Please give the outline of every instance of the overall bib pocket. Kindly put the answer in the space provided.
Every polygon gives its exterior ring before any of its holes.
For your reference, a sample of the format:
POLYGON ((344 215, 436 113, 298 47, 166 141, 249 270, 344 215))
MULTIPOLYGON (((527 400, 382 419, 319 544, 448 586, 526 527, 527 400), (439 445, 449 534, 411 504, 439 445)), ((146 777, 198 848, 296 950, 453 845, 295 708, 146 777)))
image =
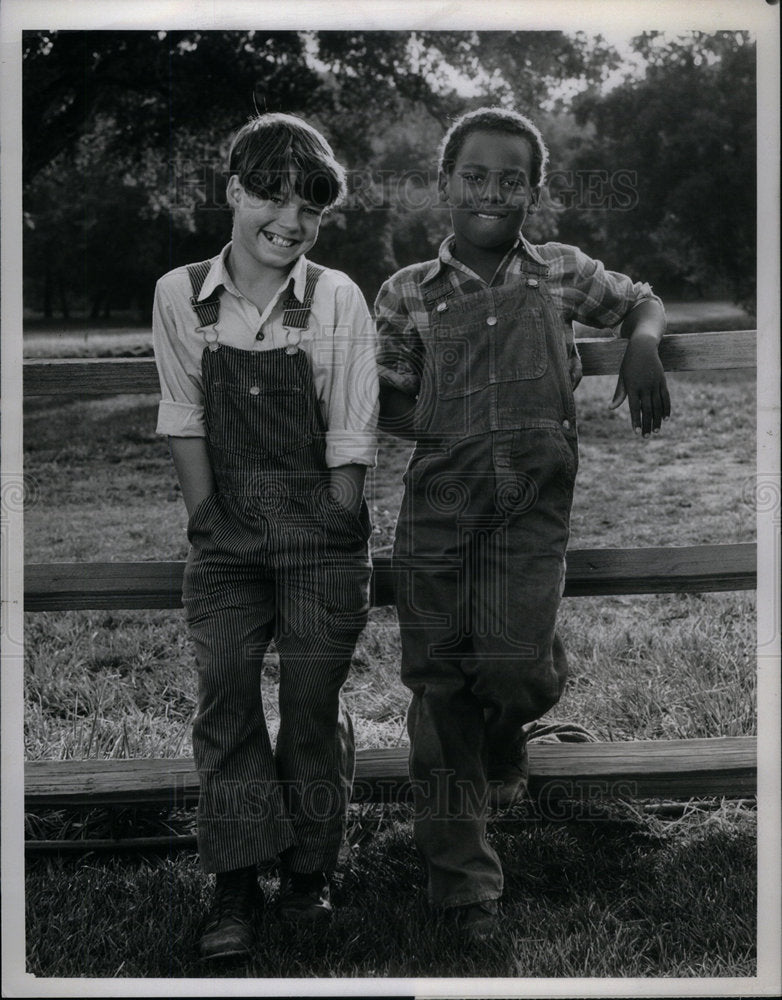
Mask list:
POLYGON ((489 345, 488 340, 475 335, 475 331, 468 326, 437 330, 434 342, 434 365, 438 397, 445 400, 460 398, 485 389, 488 384, 489 364, 489 345))
POLYGON ((433 356, 438 397, 443 400, 457 399, 484 390, 488 385, 503 382, 539 379, 544 375, 548 367, 545 318, 542 307, 534 306, 477 318, 468 324, 442 325, 435 331, 433 356))
POLYGON ((545 319, 542 307, 534 306, 506 319, 501 317, 496 328, 497 332, 492 339, 491 378, 492 383, 538 379, 544 375, 548 366, 545 319))
POLYGON ((250 458, 266 459, 298 450, 312 442, 315 430, 308 394, 298 385, 274 386, 255 384, 248 386, 227 382, 217 382, 212 385, 214 410, 208 423, 210 444, 223 451, 250 458), (269 411, 274 413, 275 420, 269 421, 269 411))

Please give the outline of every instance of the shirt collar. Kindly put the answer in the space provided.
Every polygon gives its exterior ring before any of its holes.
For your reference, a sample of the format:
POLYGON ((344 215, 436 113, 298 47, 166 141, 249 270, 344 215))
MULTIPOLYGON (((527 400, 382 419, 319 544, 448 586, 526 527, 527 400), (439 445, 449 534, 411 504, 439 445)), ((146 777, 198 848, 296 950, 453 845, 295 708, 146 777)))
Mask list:
MULTIPOLYGON (((456 263, 452 252, 452 246, 454 239, 453 232, 444 239, 439 248, 437 257, 422 279, 422 284, 430 281, 447 266, 455 266, 456 263)), ((514 253, 523 253, 542 266, 547 266, 533 246, 528 242, 523 233, 519 233, 517 240, 506 256, 506 260, 514 253)))
MULTIPOLYGON (((228 271, 227 262, 231 247, 231 241, 223 248, 218 256, 214 259, 197 298, 199 302, 206 299, 221 286, 227 291, 237 297, 241 297, 241 293, 236 287, 228 271)), ((306 273, 307 261, 303 254, 296 261, 280 289, 287 287, 292 278, 294 283, 294 293, 299 302, 303 302, 306 285, 306 273)), ((280 295, 278 291, 274 298, 280 295)))

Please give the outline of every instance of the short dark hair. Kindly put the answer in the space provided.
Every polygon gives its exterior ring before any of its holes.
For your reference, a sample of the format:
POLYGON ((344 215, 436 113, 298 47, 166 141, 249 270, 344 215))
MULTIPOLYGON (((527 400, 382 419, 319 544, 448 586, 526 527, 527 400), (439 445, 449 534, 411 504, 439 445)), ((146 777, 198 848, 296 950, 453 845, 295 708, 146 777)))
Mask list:
POLYGON ((438 169, 446 174, 450 174, 462 147, 468 135, 476 131, 493 132, 501 132, 520 136, 529 142, 532 153, 532 175, 529 181, 533 187, 538 187, 543 183, 548 156, 548 151, 540 131, 530 119, 516 111, 497 107, 482 107, 461 115, 450 127, 443 138, 439 148, 438 169))
POLYGON ((250 193, 262 197, 289 196, 293 191, 305 200, 323 208, 335 207, 344 197, 346 192, 345 171, 335 158, 332 148, 322 134, 297 116, 276 112, 254 116, 237 132, 231 143, 228 160, 229 173, 237 175, 242 186, 250 193))

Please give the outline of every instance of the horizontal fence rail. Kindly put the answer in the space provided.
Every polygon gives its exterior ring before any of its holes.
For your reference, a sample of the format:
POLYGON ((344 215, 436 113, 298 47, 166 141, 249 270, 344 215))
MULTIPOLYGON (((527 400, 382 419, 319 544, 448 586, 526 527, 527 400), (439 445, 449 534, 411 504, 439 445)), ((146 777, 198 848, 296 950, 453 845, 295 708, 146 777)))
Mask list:
MULTIPOLYGON (((95 358, 51 360, 30 359, 23 362, 24 396, 45 395, 78 395, 144 393, 159 394, 159 382, 154 358, 95 358)), ((696 371, 753 368, 756 364, 756 331, 748 330, 666 335, 660 347, 660 356, 666 371, 696 371)), ((585 376, 614 374, 618 371, 627 341, 611 338, 577 339, 585 376)))
MULTIPOLYGON (((662 797, 683 798, 716 796, 743 797, 756 795, 757 745, 756 737, 727 737, 707 739, 628 741, 604 743, 550 743, 531 741, 529 745, 529 791, 542 809, 562 800, 581 800, 594 806, 602 800, 662 797)), ((199 779, 191 758, 159 759, 34 761, 25 763, 25 804, 27 809, 111 805, 165 805, 173 808, 192 807, 197 801, 199 779)), ((405 801, 411 795, 407 747, 358 750, 352 800, 357 803, 405 801)))
MULTIPOLYGON (((530 743, 530 794, 552 818, 568 818, 567 810, 557 813, 556 802, 577 800, 588 809, 602 799, 722 797, 755 796, 757 743, 755 737, 728 737, 713 739, 634 741, 606 743, 530 743)), ((754 589, 757 581, 755 544, 745 543, 632 549, 589 549, 568 551, 565 596, 679 593, 754 589)), ((25 808, 110 805, 194 806, 198 795, 198 777, 191 759, 172 759, 31 761, 25 764, 25 808)), ((25 566, 25 610, 179 609, 184 562, 32 563, 25 566)), ((24 361, 24 392, 26 396, 123 394, 130 393, 160 394, 157 372, 153 358, 95 358, 24 361)), ((666 335, 659 349, 666 371, 710 371, 754 368, 756 364, 756 332, 751 330, 666 335)), ((389 802, 406 800, 411 792, 406 748, 361 749, 357 755, 353 802, 389 802)), ((617 374, 627 342, 603 337, 577 340, 585 376, 617 374)), ((374 559, 373 604, 393 604, 393 580, 388 556, 374 559)))
MULTIPOLYGON (((733 544, 627 549, 585 549, 568 551, 565 596, 588 596, 747 590, 756 588, 756 546, 750 542, 733 544)), ((184 562, 74 563, 28 564, 25 568, 25 611, 124 609, 180 609, 184 562)), ((394 603, 392 564, 388 557, 375 557, 372 584, 372 603, 377 606, 394 603)))

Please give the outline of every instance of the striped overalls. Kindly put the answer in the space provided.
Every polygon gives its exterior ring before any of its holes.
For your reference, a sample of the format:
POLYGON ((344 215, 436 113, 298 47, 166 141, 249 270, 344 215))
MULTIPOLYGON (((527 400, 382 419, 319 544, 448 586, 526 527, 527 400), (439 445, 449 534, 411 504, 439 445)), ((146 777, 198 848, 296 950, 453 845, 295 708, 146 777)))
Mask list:
POLYGON ((504 883, 499 858, 486 840, 486 800, 493 762, 508 757, 523 725, 547 711, 560 697, 568 668, 554 625, 564 583, 564 563, 578 455, 574 404, 565 339, 546 285, 546 267, 528 259, 518 282, 459 295, 444 275, 425 286, 430 323, 416 413, 417 445, 405 475, 406 486, 396 533, 394 559, 402 641, 402 679, 413 693, 407 721, 411 744, 410 767, 416 793, 415 839, 427 862, 429 898, 436 905, 457 906, 500 897, 504 883))
POLYGON ((310 265, 304 305, 296 302, 291 288, 283 322, 289 330, 289 347, 256 353, 217 344, 201 317, 206 343, 202 358, 205 423, 216 492, 197 505, 187 525, 190 544, 182 595, 198 666, 198 710, 193 730, 193 751, 200 778, 197 845, 206 872, 230 871, 281 856, 290 872, 331 872, 336 865, 353 776, 354 752, 351 721, 340 705, 339 691, 347 675, 355 642, 367 618, 370 566, 367 547, 370 525, 365 501, 358 518, 330 498, 325 458, 324 421, 314 388, 309 357, 295 345, 308 321, 310 296, 320 270, 310 265), (259 685, 264 654, 273 638, 280 658, 279 700, 280 728, 273 751, 266 724, 259 685))

